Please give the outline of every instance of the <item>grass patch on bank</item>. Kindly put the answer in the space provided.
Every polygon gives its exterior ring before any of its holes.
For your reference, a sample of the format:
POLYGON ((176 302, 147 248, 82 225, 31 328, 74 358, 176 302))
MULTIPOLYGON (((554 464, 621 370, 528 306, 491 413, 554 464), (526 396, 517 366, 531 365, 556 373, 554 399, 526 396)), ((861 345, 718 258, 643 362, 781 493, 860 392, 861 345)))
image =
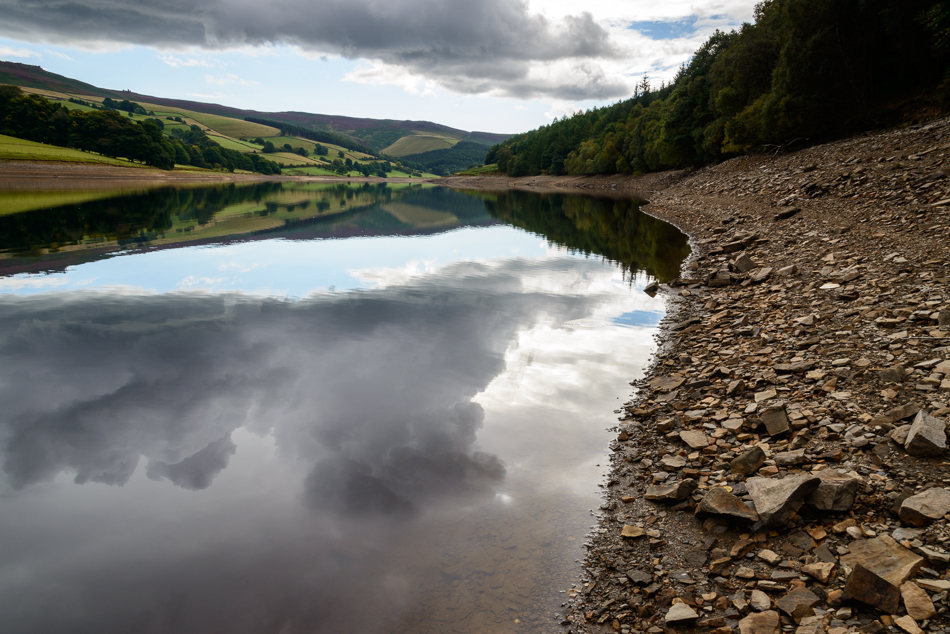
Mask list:
POLYGON ((125 159, 116 159, 93 153, 79 150, 48 145, 7 136, 0 134, 0 160, 23 160, 68 162, 91 163, 143 169, 156 169, 149 166, 135 163, 125 159))

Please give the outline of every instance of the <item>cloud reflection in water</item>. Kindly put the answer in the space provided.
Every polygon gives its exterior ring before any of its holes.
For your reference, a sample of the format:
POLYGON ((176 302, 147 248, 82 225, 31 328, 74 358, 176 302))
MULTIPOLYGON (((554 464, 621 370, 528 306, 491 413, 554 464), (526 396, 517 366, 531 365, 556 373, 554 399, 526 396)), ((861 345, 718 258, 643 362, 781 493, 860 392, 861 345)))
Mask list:
POLYGON ((11 511, 0 520, 2 551, 0 612, 14 615, 13 630, 128 631, 352 631, 381 626, 412 607, 407 598, 423 569, 439 570, 432 527, 477 505, 493 504, 506 473, 501 458, 478 449, 477 435, 487 414, 474 398, 505 370, 505 355, 521 333, 542 323, 555 325, 587 317, 615 294, 600 286, 611 265, 568 258, 538 262, 511 260, 498 264, 460 262, 402 285, 291 302, 229 295, 176 294, 119 298, 96 292, 9 299, 0 304, 0 398, 5 405, 0 431, 4 499, 11 511), (119 488, 65 485, 60 475, 73 473, 75 482, 115 485, 119 488), (40 534, 30 528, 39 515, 47 519, 40 534), (271 438, 275 462, 262 447, 271 438), (559 275, 570 281, 557 293, 559 275))

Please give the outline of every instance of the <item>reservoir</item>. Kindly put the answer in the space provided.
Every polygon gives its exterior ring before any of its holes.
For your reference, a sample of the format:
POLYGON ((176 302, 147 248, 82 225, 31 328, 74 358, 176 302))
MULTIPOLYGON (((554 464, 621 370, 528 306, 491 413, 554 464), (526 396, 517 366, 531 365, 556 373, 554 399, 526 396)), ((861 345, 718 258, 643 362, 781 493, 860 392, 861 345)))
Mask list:
POLYGON ((642 292, 652 279, 672 280, 690 249, 680 231, 642 212, 636 200, 522 192, 460 192, 430 185, 265 182, 181 187, 121 184, 94 188, 67 183, 45 190, 0 183, 0 608, 6 632, 283 632, 560 632, 561 606, 579 582, 585 539, 599 503, 617 414, 649 360, 665 303, 642 292))

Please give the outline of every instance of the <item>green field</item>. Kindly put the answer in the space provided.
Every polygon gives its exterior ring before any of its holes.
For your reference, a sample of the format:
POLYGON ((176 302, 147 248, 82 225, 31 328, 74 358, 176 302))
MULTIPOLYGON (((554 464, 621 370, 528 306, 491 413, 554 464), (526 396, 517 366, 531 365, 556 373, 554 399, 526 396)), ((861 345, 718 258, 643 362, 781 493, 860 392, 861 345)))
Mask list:
MULTIPOLYGON (((262 137, 263 141, 271 141, 278 148, 282 148, 284 144, 289 143, 293 148, 302 147, 312 154, 315 146, 316 142, 298 137, 276 136, 262 137)), ((371 156, 367 154, 346 149, 340 146, 327 143, 319 143, 329 150, 329 154, 322 157, 331 161, 335 158, 339 158, 339 151, 343 151, 344 155, 343 159, 348 158, 355 161, 376 160, 371 156)))
POLYGON ((426 135, 409 135, 401 138, 391 145, 383 149, 381 152, 392 156, 399 157, 440 149, 450 148, 456 144, 459 140, 445 137, 426 135))
POLYGON ((255 151, 259 152, 260 148, 254 144, 221 136, 214 134, 208 134, 209 138, 220 144, 222 147, 235 150, 246 153, 255 151))
POLYGON ((0 160, 26 160, 94 163, 127 167, 132 167, 150 170, 154 168, 122 159, 114 159, 94 153, 67 148, 52 146, 7 136, 0 134, 0 160))
POLYGON ((499 172, 496 164, 489 164, 491 165, 486 165, 467 170, 461 171, 456 174, 460 175, 485 175, 499 172))
POLYGON ((203 126, 213 129, 224 136, 236 139, 243 137, 250 138, 261 136, 267 136, 279 133, 278 129, 233 118, 165 107, 142 103, 141 105, 147 110, 153 110, 157 113, 160 111, 169 113, 169 115, 192 119, 203 126))

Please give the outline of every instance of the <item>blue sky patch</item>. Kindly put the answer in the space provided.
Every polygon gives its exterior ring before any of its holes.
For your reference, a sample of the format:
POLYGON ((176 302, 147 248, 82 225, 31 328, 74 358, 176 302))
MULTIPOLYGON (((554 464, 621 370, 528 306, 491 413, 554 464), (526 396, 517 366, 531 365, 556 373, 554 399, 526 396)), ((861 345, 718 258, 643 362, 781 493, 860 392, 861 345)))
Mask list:
POLYGON ((654 326, 658 324, 664 313, 651 311, 630 311, 612 319, 613 323, 626 326, 654 326))
POLYGON ((630 23, 629 29, 637 31, 655 40, 673 39, 692 36, 696 31, 697 16, 693 15, 681 19, 669 21, 638 21, 630 23))

